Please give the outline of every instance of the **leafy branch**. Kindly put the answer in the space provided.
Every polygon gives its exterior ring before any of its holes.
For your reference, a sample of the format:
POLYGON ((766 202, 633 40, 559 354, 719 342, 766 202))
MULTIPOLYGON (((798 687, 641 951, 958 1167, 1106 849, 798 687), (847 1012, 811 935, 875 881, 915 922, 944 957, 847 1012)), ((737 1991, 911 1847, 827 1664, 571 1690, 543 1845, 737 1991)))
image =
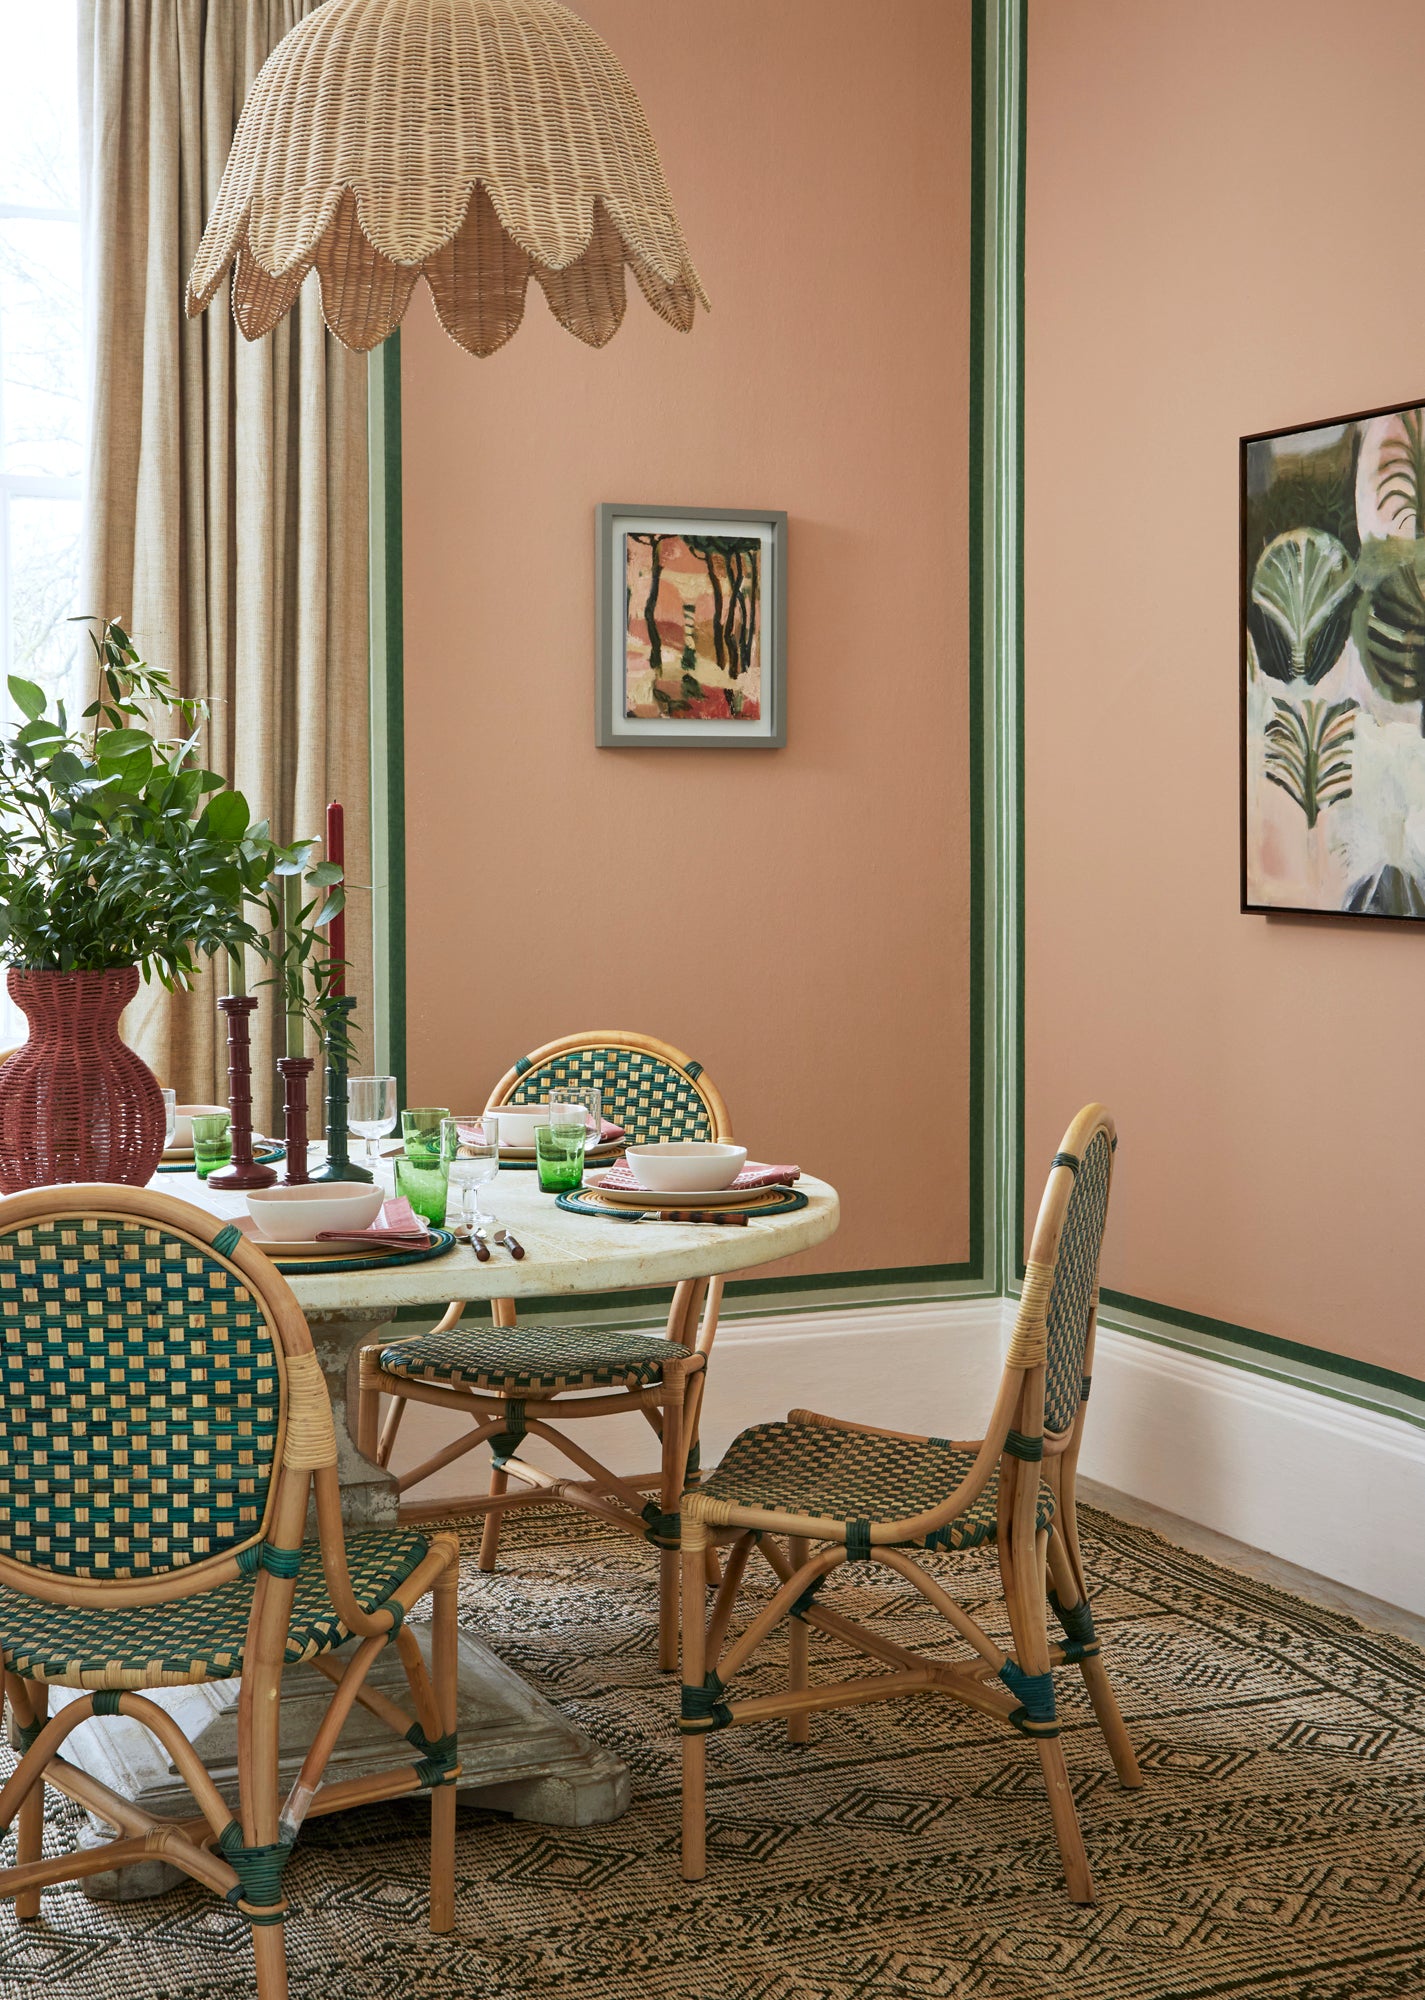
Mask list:
POLYGON ((1413 521, 1415 539, 1425 538, 1425 415, 1419 408, 1405 411, 1401 417, 1402 435, 1393 436, 1381 455, 1378 472, 1377 503, 1383 512, 1389 508, 1391 519, 1400 526, 1413 521))
POLYGON ((330 1005, 337 966, 321 949, 325 926, 341 906, 341 869, 312 861, 313 842, 283 846, 273 840, 267 822, 252 822, 247 800, 195 757, 205 704, 178 693, 165 672, 146 666, 118 621, 87 619, 96 660, 95 698, 75 721, 33 680, 10 677, 9 695, 22 720, 0 738, 0 964, 61 971, 98 970, 133 964, 171 990, 191 987, 202 961, 216 952, 249 949, 278 970, 289 1004, 300 1009, 324 1040, 345 1015, 330 1005), (295 940, 288 940, 275 916, 276 881, 296 872, 315 893, 304 905, 295 940))

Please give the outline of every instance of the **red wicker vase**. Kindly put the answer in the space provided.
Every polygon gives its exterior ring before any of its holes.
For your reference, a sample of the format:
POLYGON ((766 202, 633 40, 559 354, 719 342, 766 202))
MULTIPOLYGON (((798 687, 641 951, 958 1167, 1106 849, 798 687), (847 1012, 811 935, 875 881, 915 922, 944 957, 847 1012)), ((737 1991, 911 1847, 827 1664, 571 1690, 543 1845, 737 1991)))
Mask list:
POLYGON ((0 1066, 0 1190, 6 1193, 58 1183, 103 1182, 144 1185, 158 1166, 165 1140, 165 1112, 159 1085, 149 1067, 118 1036, 118 1017, 139 987, 136 966, 94 971, 8 970, 8 991, 31 1023, 28 1042, 0 1066))

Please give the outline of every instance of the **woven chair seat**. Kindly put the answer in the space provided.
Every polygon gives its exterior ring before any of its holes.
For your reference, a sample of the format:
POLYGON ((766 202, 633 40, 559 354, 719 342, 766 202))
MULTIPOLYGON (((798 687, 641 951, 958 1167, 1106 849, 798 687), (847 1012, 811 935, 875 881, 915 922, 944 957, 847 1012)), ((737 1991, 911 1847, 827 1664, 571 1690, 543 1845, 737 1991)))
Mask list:
POLYGON ((617 1387, 640 1388, 657 1384, 668 1361, 688 1358, 692 1350, 661 1337, 575 1324, 502 1327, 489 1325, 455 1326, 448 1331, 393 1343, 382 1350, 381 1367, 392 1375, 455 1387, 514 1393, 617 1387))
MULTIPOLYGON (((716 1470, 704 1480, 698 1495, 740 1507, 874 1524, 910 1518, 940 1505, 963 1480, 974 1463, 977 1447, 957 1448, 937 1439, 924 1444, 813 1425, 778 1422, 752 1427, 736 1437, 716 1470)), ((997 1530, 997 1468, 967 1512, 925 1538, 926 1547, 966 1549, 994 1539, 997 1530)), ((1041 1484, 1037 1525, 1047 1528, 1053 1516, 1052 1494, 1041 1484)))
MULTIPOLYGON (((153 1687, 227 1679, 241 1674, 256 1575, 244 1575, 197 1596, 155 1605, 78 1608, 48 1603, 0 1588, 0 1643, 5 1667, 23 1678, 84 1687, 153 1687)), ((416 1529, 347 1532, 346 1551, 354 1596, 364 1612, 376 1611, 421 1562, 430 1544, 416 1529)), ((352 1636, 330 1604, 318 1543, 304 1543, 285 1657, 290 1665, 337 1648, 352 1636)))

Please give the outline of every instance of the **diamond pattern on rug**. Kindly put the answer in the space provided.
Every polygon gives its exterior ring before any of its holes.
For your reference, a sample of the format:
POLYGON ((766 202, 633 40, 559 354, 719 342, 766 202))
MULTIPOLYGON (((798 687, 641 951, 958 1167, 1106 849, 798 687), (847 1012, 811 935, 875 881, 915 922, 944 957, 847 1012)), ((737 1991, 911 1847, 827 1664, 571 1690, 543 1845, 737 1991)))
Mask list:
MULTIPOLYGON (((709 1743, 709 1877, 693 1886, 678 1879, 677 1678, 656 1672, 654 1568, 637 1542, 562 1511, 532 1510, 509 1518, 495 1575, 464 1565, 461 1616, 471 1628, 630 1766, 635 1803, 619 1823, 582 1829, 507 1822, 461 1804, 455 1935, 435 1940, 426 1929, 426 1807, 403 1802, 310 1822, 288 1872, 291 1988, 308 2000, 830 2000, 1420 2000, 1425 1993, 1425 1654, 1086 1509, 1082 1515, 1098 1625, 1148 1784, 1136 1795, 1120 1790, 1076 1676, 1058 1675, 1065 1746, 1100 1898, 1092 1909, 1067 1902, 1033 1748, 976 1712, 923 1698, 816 1715, 809 1747, 788 1746, 781 1724, 720 1732, 709 1743)), ((190 2000, 250 2000, 253 1990, 246 1924, 194 1888, 139 1905, 91 1905, 74 1887, 48 1891, 37 1927, 0 1912, 0 1991, 7 2000, 105 2000, 145 1990, 190 2000)), ((901 1579, 859 1570, 827 1585, 826 1601, 909 1642, 958 1658, 960 1645, 901 1579)), ((927 1564, 1002 1637, 990 1552, 931 1558, 927 1564)), ((739 1696, 785 1685, 786 1651, 770 1645, 734 1683, 739 1696)), ((47 1851, 71 1845, 81 1816, 53 1798, 47 1851)), ((839 1676, 844 1653, 813 1632, 812 1675, 839 1676)), ((748 1609, 771 1594, 751 1566, 748 1609)))

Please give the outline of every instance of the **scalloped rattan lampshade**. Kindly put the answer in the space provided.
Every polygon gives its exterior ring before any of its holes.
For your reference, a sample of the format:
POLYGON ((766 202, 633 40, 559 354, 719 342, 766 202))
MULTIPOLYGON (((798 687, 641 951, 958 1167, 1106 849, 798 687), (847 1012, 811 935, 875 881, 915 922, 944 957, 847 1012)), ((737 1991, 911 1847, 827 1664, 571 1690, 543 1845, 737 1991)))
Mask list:
POLYGON ((709 304, 686 247, 643 110, 618 61, 588 26, 557 0, 326 0, 279 43, 250 90, 187 288, 188 314, 204 311, 233 264, 233 314, 247 339, 261 338, 285 315, 315 265, 327 325, 348 348, 371 350, 399 324, 419 275, 425 273, 442 326, 464 348, 483 356, 503 345, 521 324, 529 277, 539 282, 556 317, 587 344, 603 346, 623 321, 626 264, 656 312, 681 332, 691 329, 696 303, 709 304))

